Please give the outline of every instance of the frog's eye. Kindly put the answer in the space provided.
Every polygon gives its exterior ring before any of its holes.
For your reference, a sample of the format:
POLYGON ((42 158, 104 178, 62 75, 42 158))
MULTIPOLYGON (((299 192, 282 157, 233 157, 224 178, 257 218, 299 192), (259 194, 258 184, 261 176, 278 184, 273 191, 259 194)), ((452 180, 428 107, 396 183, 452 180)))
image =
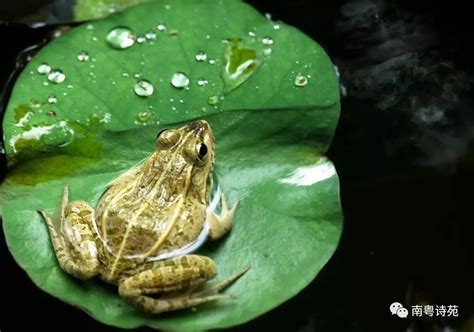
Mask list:
POLYGON ((203 161, 208 152, 208 149, 206 145, 207 144, 201 143, 196 146, 196 151, 198 160, 202 161, 202 159, 203 161))
POLYGON ((164 147, 171 147, 175 145, 179 140, 180 136, 178 130, 172 129, 165 130, 167 129, 165 129, 158 134, 157 139, 157 143, 164 147))

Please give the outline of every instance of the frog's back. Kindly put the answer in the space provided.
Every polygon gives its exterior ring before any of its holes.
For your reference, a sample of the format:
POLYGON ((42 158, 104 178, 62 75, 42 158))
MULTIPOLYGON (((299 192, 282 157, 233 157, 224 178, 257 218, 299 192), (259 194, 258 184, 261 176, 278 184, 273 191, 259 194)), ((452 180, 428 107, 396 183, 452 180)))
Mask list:
POLYGON ((205 206, 189 198, 183 201, 177 200, 167 202, 159 199, 146 202, 137 202, 130 196, 124 195, 122 199, 116 201, 98 215, 99 227, 99 233, 103 240, 105 249, 102 254, 101 261, 108 275, 118 275, 123 271, 131 268, 143 261, 159 260, 182 255, 193 251, 206 239, 207 233, 205 206))

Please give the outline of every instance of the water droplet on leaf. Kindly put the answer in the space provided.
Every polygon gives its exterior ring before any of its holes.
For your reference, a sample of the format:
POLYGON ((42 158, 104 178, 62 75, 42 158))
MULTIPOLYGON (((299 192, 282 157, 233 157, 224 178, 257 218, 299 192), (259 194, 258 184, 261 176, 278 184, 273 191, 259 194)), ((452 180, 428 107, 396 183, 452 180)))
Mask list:
POLYGON ((219 101, 219 97, 216 95, 212 95, 214 96, 210 96, 208 99, 208 104, 211 105, 216 105, 219 101))
POLYGON ((82 51, 77 55, 77 59, 81 62, 89 61, 90 57, 88 53, 86 51, 82 51))
POLYGON ((138 36, 136 40, 137 42, 137 43, 141 44, 145 42, 146 40, 145 36, 138 36))
POLYGON ((124 27, 117 27, 111 30, 110 30, 106 37, 106 41, 109 46, 116 49, 125 49, 130 47, 134 45, 135 41, 135 36, 133 32, 130 28, 124 27))
POLYGON ((263 54, 266 56, 270 56, 272 54, 272 50, 271 48, 267 48, 263 50, 263 54))
POLYGON ((48 97, 47 102, 50 104, 55 104, 57 103, 57 99, 56 96, 52 95, 48 97))
POLYGON ((146 80, 141 80, 137 82, 134 87, 134 90, 137 95, 141 97, 147 97, 153 94, 154 90, 152 83, 146 80))
POLYGON ((200 86, 204 86, 208 84, 209 83, 208 80, 204 79, 205 78, 200 78, 199 80, 198 78, 197 85, 200 86))
POLYGON ((202 62, 207 60, 207 56, 205 52, 204 51, 200 51, 196 53, 195 57, 196 61, 202 62))
POLYGON ((151 115, 151 113, 147 111, 143 111, 139 113, 138 113, 137 117, 139 121, 144 122, 150 119, 151 115))
POLYGON ((272 38, 270 37, 265 37, 262 39, 262 43, 265 45, 272 45, 274 42, 272 38))
POLYGON ((163 23, 161 23, 157 25, 157 30, 161 32, 167 31, 166 30, 166 25, 163 23))
POLYGON ((307 85, 308 81, 307 77, 301 74, 299 74, 295 77, 294 84, 295 86, 299 87, 303 87, 307 85))
POLYGON ((179 88, 184 88, 188 86, 189 84, 189 79, 185 73, 181 72, 176 72, 178 73, 173 74, 171 78, 171 83, 174 87, 179 88))
POLYGON ((155 32, 151 31, 147 32, 145 35, 146 39, 151 40, 155 40, 156 38, 157 37, 155 32))
POLYGON ((38 73, 43 75, 45 74, 49 74, 51 70, 51 68, 48 64, 44 63, 40 65, 39 65, 37 69, 37 71, 38 73))
POLYGON ((66 76, 65 75, 61 70, 57 69, 53 69, 48 75, 48 77, 47 77, 50 82, 57 83, 61 83, 65 80, 66 76))

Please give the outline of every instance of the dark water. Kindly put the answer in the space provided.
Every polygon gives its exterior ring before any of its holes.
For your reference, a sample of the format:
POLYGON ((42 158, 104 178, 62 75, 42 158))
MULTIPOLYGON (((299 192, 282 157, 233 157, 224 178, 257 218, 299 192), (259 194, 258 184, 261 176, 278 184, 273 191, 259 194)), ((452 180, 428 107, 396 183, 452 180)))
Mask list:
MULTIPOLYGON (((325 48, 339 68, 345 95, 342 99, 342 113, 333 144, 328 154, 335 164, 341 181, 341 199, 345 219, 343 235, 337 251, 313 283, 293 299, 267 314, 234 330, 342 331, 474 331, 474 230, 472 213, 474 176, 474 107, 471 22, 469 7, 453 1, 436 7, 430 1, 340 1, 317 6, 310 0, 290 1, 249 1, 260 10, 299 28, 316 40, 325 48), (459 318, 405 319, 391 316, 388 307, 394 301, 402 302, 408 308, 417 303, 459 306, 459 318)), ((29 326, 57 329, 107 331, 117 330, 98 323, 80 311, 66 305, 39 290, 13 261, 2 238, 1 249, 2 279, 7 285, 2 293, 5 306, 0 317, 0 330, 21 330, 29 326)), ((16 55, 26 47, 39 43, 51 32, 52 27, 34 28, 11 24, 0 26, 0 36, 8 47, 1 50, 0 82, 4 84, 14 69, 16 55)))

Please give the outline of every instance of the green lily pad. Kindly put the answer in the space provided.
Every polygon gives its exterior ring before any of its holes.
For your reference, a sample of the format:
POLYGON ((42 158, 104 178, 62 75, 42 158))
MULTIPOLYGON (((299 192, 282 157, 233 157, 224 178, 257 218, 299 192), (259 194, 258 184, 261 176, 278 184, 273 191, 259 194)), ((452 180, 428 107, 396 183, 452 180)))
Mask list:
POLYGON ((129 328, 145 325, 163 329, 188 330, 219 328, 237 325, 261 315, 298 293, 314 278, 334 252, 340 237, 342 221, 338 192, 338 179, 332 163, 324 157, 333 136, 339 113, 338 81, 332 64, 320 46, 296 29, 281 23, 271 22, 247 5, 235 0, 215 1, 176 0, 168 3, 161 1, 139 5, 102 20, 75 28, 40 51, 20 76, 14 88, 3 122, 7 155, 10 169, 0 193, 4 233, 10 250, 17 261, 40 288, 57 297, 80 308, 104 323, 129 328), (237 297, 182 311, 153 316, 143 313, 120 298, 115 289, 96 279, 85 282, 71 277, 60 269, 51 246, 46 226, 36 211, 40 208, 53 211, 58 205, 63 184, 71 186, 71 200, 82 199, 95 205, 107 183, 148 155, 154 148, 156 134, 162 127, 175 127, 196 119, 206 119, 210 124, 216 138, 216 179, 230 202, 240 199, 234 227, 228 236, 214 243, 208 243, 198 252, 212 258, 218 264, 218 281, 250 264, 251 270, 225 291, 237 297), (260 65, 250 76, 248 71, 227 94, 221 70, 226 63, 227 40, 242 39, 246 49, 255 49, 260 65), (106 41, 107 34, 116 27, 129 27, 138 37, 133 45, 123 49, 111 48, 106 41), (170 79, 177 73, 184 73, 190 83, 173 86, 170 79), (154 89, 142 83, 136 87, 138 81, 148 81, 154 89))

